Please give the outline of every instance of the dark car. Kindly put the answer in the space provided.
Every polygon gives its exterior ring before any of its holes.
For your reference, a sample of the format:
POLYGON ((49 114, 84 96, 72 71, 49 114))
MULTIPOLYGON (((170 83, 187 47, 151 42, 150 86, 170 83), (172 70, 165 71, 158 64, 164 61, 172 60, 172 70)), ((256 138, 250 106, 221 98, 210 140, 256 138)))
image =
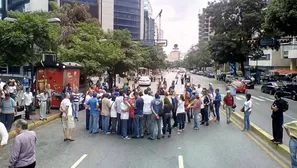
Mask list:
POLYGON ((213 73, 209 73, 208 75, 207 73, 207 77, 210 78, 215 78, 215 75, 213 73))
POLYGON ((217 80, 221 81, 225 81, 226 75, 227 74, 220 74, 218 75, 217 76, 217 80))
POLYGON ((297 83, 290 83, 285 86, 281 88, 281 93, 282 91, 283 96, 288 97, 289 97, 293 100, 297 101, 297 83))
POLYGON ((277 91, 280 91, 284 86, 285 85, 281 82, 268 82, 264 84, 263 84, 261 88, 261 91, 264 93, 268 93, 272 95, 277 91))

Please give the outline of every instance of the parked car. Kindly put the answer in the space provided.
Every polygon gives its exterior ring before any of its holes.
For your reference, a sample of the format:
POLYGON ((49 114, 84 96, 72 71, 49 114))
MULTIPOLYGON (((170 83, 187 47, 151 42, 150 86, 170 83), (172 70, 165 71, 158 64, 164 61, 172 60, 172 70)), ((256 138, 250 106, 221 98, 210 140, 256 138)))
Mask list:
POLYGON ((217 80, 221 81, 225 81, 226 75, 227 74, 220 74, 218 75, 217 76, 217 80))
POLYGON ((141 76, 139 80, 138 81, 139 86, 150 86, 151 85, 151 81, 149 77, 147 76, 141 76))
POLYGON ((232 75, 226 75, 225 80, 225 82, 229 83, 233 81, 234 80, 234 76, 232 75))
POLYGON ((211 78, 215 78, 215 74, 211 73, 210 73, 206 75, 208 76, 206 77, 211 78))
POLYGON ((272 95, 275 94, 276 91, 280 91, 284 85, 282 82, 268 82, 264 84, 263 84, 261 88, 261 91, 264 93, 268 93, 272 95))
POLYGON ((288 83, 288 84, 284 86, 281 88, 281 93, 282 91, 283 96, 288 97, 289 97, 293 100, 297 101, 297 83, 288 83))
POLYGON ((204 74, 203 71, 199 71, 195 74, 199 75, 203 75, 204 74))

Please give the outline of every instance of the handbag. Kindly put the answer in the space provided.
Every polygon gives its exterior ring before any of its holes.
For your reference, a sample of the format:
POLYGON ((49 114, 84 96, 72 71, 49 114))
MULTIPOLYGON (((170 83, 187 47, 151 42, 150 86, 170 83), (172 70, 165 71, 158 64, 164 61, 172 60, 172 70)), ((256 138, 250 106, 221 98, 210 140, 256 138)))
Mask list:
POLYGON ((244 107, 242 107, 240 111, 243 112, 244 112, 244 107))

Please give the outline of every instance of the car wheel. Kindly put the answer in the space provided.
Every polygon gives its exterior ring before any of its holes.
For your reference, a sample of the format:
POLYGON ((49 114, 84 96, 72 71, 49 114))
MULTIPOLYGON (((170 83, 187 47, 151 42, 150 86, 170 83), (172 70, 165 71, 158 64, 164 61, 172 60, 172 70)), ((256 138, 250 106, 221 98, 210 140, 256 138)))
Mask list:
POLYGON ((264 88, 262 86, 261 91, 263 94, 264 92, 264 88))
POLYGON ((273 90, 269 90, 269 94, 272 95, 273 95, 273 90))
POLYGON ((296 101, 297 99, 297 98, 296 94, 292 94, 292 100, 296 101))

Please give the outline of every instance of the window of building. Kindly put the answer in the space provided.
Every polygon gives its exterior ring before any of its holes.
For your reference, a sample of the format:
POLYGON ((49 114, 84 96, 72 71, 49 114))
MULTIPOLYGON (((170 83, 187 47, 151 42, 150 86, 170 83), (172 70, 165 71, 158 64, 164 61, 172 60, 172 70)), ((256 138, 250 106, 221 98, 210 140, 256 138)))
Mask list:
POLYGON ((8 74, 20 74, 20 66, 9 66, 8 69, 8 74))
POLYGON ((131 14, 140 15, 140 8, 136 9, 128 7, 118 6, 116 4, 114 9, 115 13, 118 12, 131 14))
POLYGON ((140 3, 139 2, 127 1, 115 1, 114 4, 120 6, 133 8, 140 9, 140 3))
POLYGON ((283 57, 284 59, 288 59, 288 57, 289 51, 283 51, 283 57))
POLYGON ((127 19, 136 21, 140 21, 140 16, 138 15, 129 14, 121 13, 115 13, 114 16, 114 18, 121 19, 127 19))
POLYGON ((118 19, 115 18, 114 20, 114 24, 119 25, 126 25, 131 26, 140 27, 140 21, 134 21, 130 20, 118 19))
POLYGON ((265 54, 260 58, 258 59, 261 60, 270 60, 270 56, 271 58, 270 54, 265 54))

